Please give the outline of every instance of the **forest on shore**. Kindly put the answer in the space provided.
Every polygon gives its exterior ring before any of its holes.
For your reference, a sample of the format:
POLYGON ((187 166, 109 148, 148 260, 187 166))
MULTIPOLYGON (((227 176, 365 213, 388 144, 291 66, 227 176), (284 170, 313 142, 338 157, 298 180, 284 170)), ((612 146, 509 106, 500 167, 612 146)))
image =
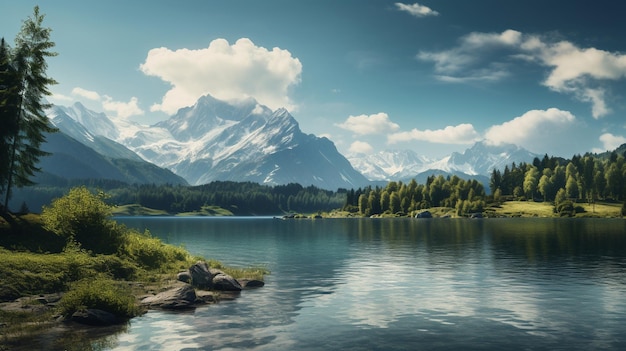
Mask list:
POLYGON ((626 198, 626 144, 613 152, 597 154, 576 155, 570 159, 545 156, 541 159, 536 157, 533 162, 507 165, 502 171, 493 170, 488 187, 476 180, 466 180, 455 176, 431 175, 424 184, 419 184, 414 179, 407 182, 391 181, 384 186, 371 186, 355 189, 324 190, 313 186, 305 187, 299 184, 275 185, 262 185, 250 182, 217 181, 199 186, 191 186, 164 184, 129 184, 118 181, 104 180, 58 180, 16 190, 16 198, 22 201, 20 212, 36 211, 55 198, 61 197, 74 187, 83 185, 93 190, 107 193, 107 203, 117 206, 133 204, 143 207, 160 211, 164 214, 197 213, 208 207, 220 208, 233 215, 277 215, 289 213, 316 213, 340 210, 354 216, 395 215, 412 215, 423 210, 436 207, 452 208, 456 216, 467 216, 473 213, 481 213, 489 206, 507 201, 523 201, 549 203, 554 206, 554 212, 563 216, 570 216, 582 211, 582 207, 577 204, 598 202, 623 203, 626 198))

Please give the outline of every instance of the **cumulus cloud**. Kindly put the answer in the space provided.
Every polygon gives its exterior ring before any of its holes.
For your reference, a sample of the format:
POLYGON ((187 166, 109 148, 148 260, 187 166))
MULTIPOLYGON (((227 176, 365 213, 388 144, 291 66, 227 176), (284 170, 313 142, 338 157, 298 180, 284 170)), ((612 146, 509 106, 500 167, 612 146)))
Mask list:
POLYGON ((71 93, 73 96, 101 103, 102 108, 106 111, 116 113, 111 117, 122 118, 127 118, 133 116, 142 115, 146 112, 138 106, 138 97, 131 97, 128 102, 118 101, 107 95, 101 95, 97 92, 78 87, 73 88, 71 93))
POLYGON ((74 101, 74 98, 71 97, 66 95, 55 92, 54 91, 50 97, 50 99, 52 102, 57 101, 61 103, 65 103, 74 101))
POLYGON ((619 54, 593 48, 582 49, 567 41, 562 41, 555 43, 547 43, 535 36, 528 38, 528 44, 524 47, 533 54, 541 64, 551 67, 551 71, 542 84, 555 91, 566 93, 573 93, 578 99, 592 104, 592 116, 597 119, 611 112, 605 102, 605 89, 601 87, 594 87, 593 84, 600 84, 604 81, 622 79, 626 77, 626 55, 619 54))
POLYGON ((72 91, 72 95, 73 95, 85 98, 89 100, 97 101, 100 100, 100 96, 97 92, 84 89, 79 87, 75 87, 72 91))
POLYGON ((556 140, 561 140, 559 133, 565 135, 566 131, 565 127, 574 123, 576 119, 575 116, 568 111, 564 111, 556 108, 550 108, 546 110, 532 110, 525 113, 524 114, 502 124, 493 126, 488 129, 485 134, 485 138, 486 142, 496 145, 505 144, 514 144, 519 145, 536 150, 542 150, 542 145, 550 145, 556 140))
POLYGON ((388 135, 387 142, 391 144, 410 141, 426 141, 431 143, 448 144, 472 144, 480 139, 479 135, 474 128, 472 124, 460 124, 456 126, 448 126, 443 129, 433 130, 428 129, 424 130, 415 129, 408 131, 395 133, 388 135))
POLYGON ((126 118, 137 115, 143 115, 144 111, 138 106, 138 99, 132 96, 129 102, 114 101, 110 96, 104 95, 102 102, 103 108, 107 111, 114 112, 117 118, 126 118))
POLYGON ((536 35, 529 35, 510 29, 500 33, 472 33, 461 38, 458 46, 447 50, 433 52, 423 51, 417 54, 417 59, 433 62, 437 78, 445 82, 460 83, 472 81, 496 81, 509 76, 513 66, 521 60, 548 68, 547 76, 542 84, 554 91, 573 95, 576 99, 592 104, 592 116, 597 119, 612 112, 606 101, 606 82, 618 80, 626 78, 626 54, 613 53, 595 48, 581 48, 568 41, 555 41, 536 35))
POLYGON ((623 144, 626 143, 626 137, 622 136, 614 135, 610 133, 603 133, 599 138, 603 145, 603 150, 599 150, 599 152, 603 152, 609 150, 614 150, 623 144))
POLYGON ((153 104, 151 111, 162 111, 172 115, 180 108, 192 105, 201 96, 210 94, 219 99, 230 100, 251 97, 273 109, 283 107, 294 110, 294 105, 289 97, 289 89, 301 81, 302 63, 288 51, 276 47, 270 50, 256 45, 249 39, 243 37, 231 45, 224 39, 213 40, 207 48, 194 50, 190 49, 171 50, 164 47, 153 49, 149 51, 144 63, 140 65, 140 70, 146 75, 158 77, 172 86, 162 99, 161 104, 153 104))
POLYGON ((413 16, 420 18, 421 17, 431 16, 435 16, 439 15, 439 13, 426 6, 418 4, 419 3, 409 4, 399 3, 395 3, 395 5, 398 10, 406 12, 413 16))
POLYGON ((368 115, 350 116, 342 123, 335 125, 341 128, 352 132, 359 135, 382 134, 395 131, 399 129, 399 125, 391 121, 386 113, 381 112, 376 114, 368 115))
POLYGON ((369 143, 361 141, 354 141, 350 146, 348 150, 350 153, 355 154, 371 154, 374 150, 374 149, 369 143))

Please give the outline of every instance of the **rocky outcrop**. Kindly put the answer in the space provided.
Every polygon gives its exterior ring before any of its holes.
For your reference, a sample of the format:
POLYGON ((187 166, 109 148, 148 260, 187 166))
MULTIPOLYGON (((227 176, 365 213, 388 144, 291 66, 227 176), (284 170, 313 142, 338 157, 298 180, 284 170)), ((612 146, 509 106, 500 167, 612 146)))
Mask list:
POLYGON ((204 303, 204 300, 198 299, 195 289, 189 285, 185 285, 180 287, 171 289, 160 293, 153 296, 149 296, 141 300, 141 304, 147 307, 155 307, 174 310, 181 310, 194 308, 196 304, 204 303))
POLYGON ((239 281, 219 269, 210 268, 207 263, 203 261, 199 261, 190 267, 188 270, 178 273, 177 277, 178 281, 186 283, 170 289, 152 296, 145 297, 141 301, 142 305, 149 308, 158 308, 174 310, 182 310, 194 308, 197 304, 211 303, 216 301, 216 292, 223 293, 219 295, 222 298, 229 296, 233 297, 244 288, 256 288, 264 286, 264 282, 259 280, 243 279, 239 281))
POLYGON ((220 270, 219 269, 209 268, 206 262, 200 261, 189 268, 188 272, 182 272, 178 274, 178 279, 181 281, 186 282, 199 289, 223 291, 241 291, 243 288, 241 284, 231 276, 220 270))
POLYGON ((212 285, 213 283, 212 289, 220 291, 240 291, 243 289, 239 282, 233 278, 233 277, 218 270, 217 271, 212 280, 212 285))

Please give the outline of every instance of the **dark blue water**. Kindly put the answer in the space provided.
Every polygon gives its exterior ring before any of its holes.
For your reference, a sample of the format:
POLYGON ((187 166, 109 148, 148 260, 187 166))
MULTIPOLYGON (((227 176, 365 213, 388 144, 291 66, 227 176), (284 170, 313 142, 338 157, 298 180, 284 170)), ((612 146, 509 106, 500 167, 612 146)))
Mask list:
POLYGON ((152 312, 133 320, 125 333, 118 334, 112 350, 537 350, 626 350, 626 220, 489 219, 485 220, 443 219, 424 220, 406 219, 357 219, 281 220, 266 218, 125 218, 119 220, 131 227, 146 229, 167 242, 184 245, 194 254, 217 259, 230 266, 264 265, 271 271, 264 288, 244 291, 238 299, 196 309, 193 313, 152 312))

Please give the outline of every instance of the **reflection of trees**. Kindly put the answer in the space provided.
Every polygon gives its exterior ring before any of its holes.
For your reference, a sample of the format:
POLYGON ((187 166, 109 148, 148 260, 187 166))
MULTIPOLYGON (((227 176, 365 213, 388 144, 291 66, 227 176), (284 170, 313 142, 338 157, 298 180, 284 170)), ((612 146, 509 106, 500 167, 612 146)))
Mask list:
POLYGON ((128 328, 128 324, 115 326, 94 328, 92 327, 71 325, 53 327, 34 336, 30 336, 27 338, 16 340, 14 345, 9 345, 11 350, 48 350, 89 351, 98 351, 107 350, 117 346, 117 338, 119 334, 127 332, 128 328))

